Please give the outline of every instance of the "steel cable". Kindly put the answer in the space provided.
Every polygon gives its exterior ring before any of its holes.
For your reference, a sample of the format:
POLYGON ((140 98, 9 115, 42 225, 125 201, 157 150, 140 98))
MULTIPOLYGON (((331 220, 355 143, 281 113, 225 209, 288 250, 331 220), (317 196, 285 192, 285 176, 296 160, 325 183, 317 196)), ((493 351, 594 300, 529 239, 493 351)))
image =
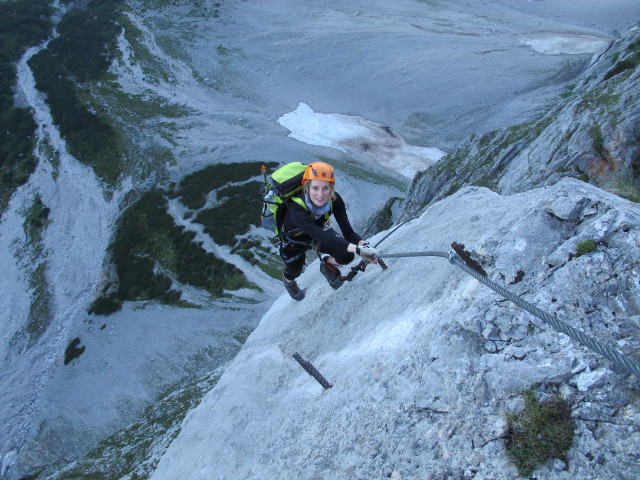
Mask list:
POLYGON ((482 283, 531 314, 548 324, 558 331, 567 335, 571 338, 623 368, 640 379, 640 363, 621 354, 613 348, 600 342, 524 300, 493 281, 466 263, 454 250, 449 253, 434 251, 380 254, 380 258, 432 256, 447 258, 449 262, 457 266, 482 283))

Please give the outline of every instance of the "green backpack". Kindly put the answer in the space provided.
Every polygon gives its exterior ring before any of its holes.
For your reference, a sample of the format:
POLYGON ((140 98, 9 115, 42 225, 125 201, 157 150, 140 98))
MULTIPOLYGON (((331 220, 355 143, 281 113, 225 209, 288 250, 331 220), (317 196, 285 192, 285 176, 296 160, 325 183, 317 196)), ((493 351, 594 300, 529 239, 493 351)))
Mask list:
POLYGON ((261 218, 262 226, 272 231, 278 236, 286 213, 287 204, 293 200, 307 210, 307 208, 302 197, 302 181, 306 166, 300 162, 291 162, 275 170, 271 175, 267 175, 265 166, 262 166, 262 170, 265 181, 263 199, 263 210, 261 218))

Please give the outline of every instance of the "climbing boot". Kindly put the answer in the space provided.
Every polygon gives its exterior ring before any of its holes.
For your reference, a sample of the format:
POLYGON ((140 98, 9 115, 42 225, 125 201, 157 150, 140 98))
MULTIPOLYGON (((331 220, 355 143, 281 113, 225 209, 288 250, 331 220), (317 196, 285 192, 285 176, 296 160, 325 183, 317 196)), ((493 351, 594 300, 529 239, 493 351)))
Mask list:
POLYGON ((287 291, 292 298, 297 301, 301 301, 305 296, 305 292, 300 288, 295 280, 290 281, 292 282, 287 281, 285 277, 283 277, 283 283, 287 291))
POLYGON ((343 280, 341 280, 341 276, 340 271, 337 267, 332 265, 328 263, 323 259, 320 265, 320 270, 327 280, 330 286, 334 289, 338 289, 343 284, 343 280))

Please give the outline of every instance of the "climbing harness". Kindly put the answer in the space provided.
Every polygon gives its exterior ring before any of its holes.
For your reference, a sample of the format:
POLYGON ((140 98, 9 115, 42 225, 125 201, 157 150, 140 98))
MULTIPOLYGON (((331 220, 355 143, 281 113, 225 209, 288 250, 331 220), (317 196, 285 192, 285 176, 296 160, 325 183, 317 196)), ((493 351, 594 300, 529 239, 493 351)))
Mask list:
POLYGON ((433 256, 447 258, 449 262, 457 266, 482 283, 531 314, 537 317, 558 331, 567 335, 581 344, 604 357, 640 378, 640 363, 621 354, 613 348, 600 342, 524 300, 488 278, 482 267, 473 260, 468 252, 464 250, 464 245, 458 244, 454 242, 450 253, 434 251, 395 253, 381 253, 379 258, 392 258, 433 256))

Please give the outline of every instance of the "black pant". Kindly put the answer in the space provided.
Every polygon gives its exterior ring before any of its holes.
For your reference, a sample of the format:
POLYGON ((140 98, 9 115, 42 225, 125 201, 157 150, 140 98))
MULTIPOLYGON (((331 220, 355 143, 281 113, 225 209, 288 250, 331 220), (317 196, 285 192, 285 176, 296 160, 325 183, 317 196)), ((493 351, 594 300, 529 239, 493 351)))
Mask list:
MULTIPOLYGON (((292 280, 300 276, 303 270, 306 256, 306 252, 310 249, 312 245, 299 244, 288 242, 281 245, 279 251, 280 255, 285 263, 284 275, 288 280, 292 280)), ((318 252, 330 255, 336 260, 338 264, 345 265, 350 263, 356 258, 354 254, 345 250, 340 250, 319 244, 318 252)), ((340 236, 336 231, 335 236, 340 236)))

